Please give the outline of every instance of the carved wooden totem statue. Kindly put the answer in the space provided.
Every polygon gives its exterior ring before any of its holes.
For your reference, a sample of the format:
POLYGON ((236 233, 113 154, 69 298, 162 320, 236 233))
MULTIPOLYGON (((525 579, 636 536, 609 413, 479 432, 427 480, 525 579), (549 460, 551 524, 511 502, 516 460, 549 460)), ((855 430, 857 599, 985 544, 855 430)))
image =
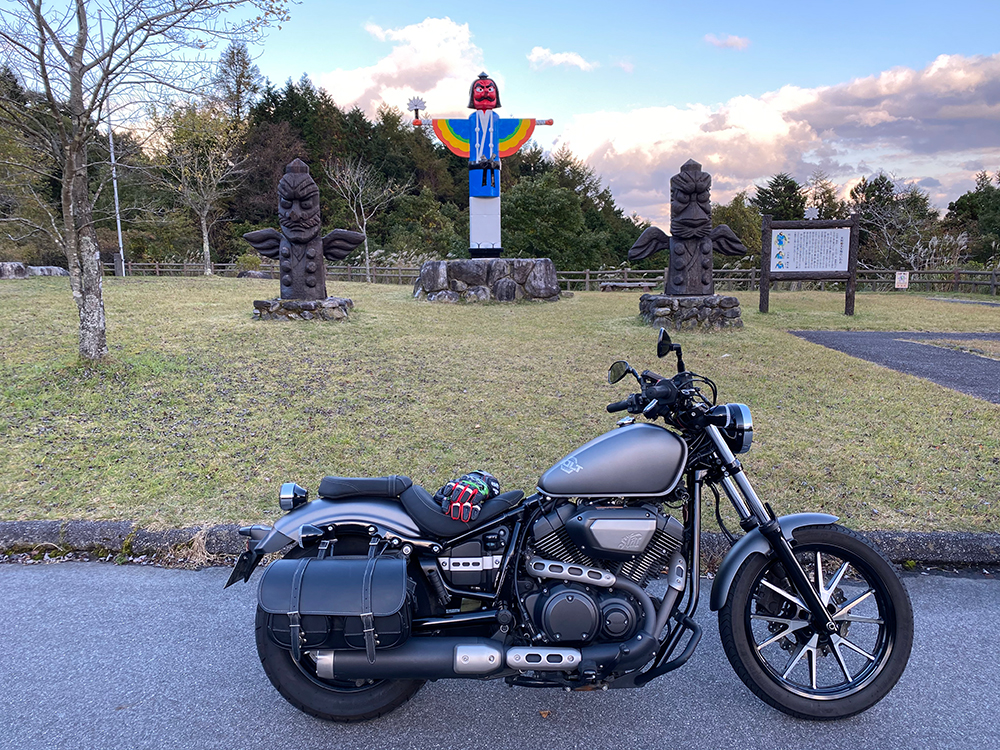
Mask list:
POLYGON ((684 296, 714 294, 713 267, 713 250, 726 255, 739 256, 745 255, 747 251, 733 231, 724 224, 713 229, 711 219, 711 175, 703 172, 699 163, 689 159, 681 168, 681 172, 671 178, 671 237, 654 226, 644 231, 629 252, 629 260, 641 260, 669 247, 670 257, 665 294, 684 296))
POLYGON ((325 259, 342 260, 364 241, 364 234, 337 228, 320 238, 321 221, 318 186, 310 175, 308 166, 298 158, 286 166, 284 174, 278 184, 280 233, 274 229, 264 229, 242 235, 258 253, 268 258, 279 259, 281 299, 317 300, 327 298, 325 259))

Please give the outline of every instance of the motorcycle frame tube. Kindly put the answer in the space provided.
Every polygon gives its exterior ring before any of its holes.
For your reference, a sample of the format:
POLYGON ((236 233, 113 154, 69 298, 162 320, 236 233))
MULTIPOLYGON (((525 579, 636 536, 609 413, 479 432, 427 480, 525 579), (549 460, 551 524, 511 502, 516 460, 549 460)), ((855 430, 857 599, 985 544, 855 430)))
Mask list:
POLYGON ((685 626, 679 621, 686 617, 692 617, 698 606, 700 595, 700 547, 701 525, 701 491, 707 471, 697 470, 688 474, 689 505, 688 509, 691 520, 692 539, 687 558, 688 576, 687 586, 688 596, 683 613, 676 626, 662 642, 656 653, 652 668, 655 669, 665 662, 677 647, 679 642, 685 631, 685 626))

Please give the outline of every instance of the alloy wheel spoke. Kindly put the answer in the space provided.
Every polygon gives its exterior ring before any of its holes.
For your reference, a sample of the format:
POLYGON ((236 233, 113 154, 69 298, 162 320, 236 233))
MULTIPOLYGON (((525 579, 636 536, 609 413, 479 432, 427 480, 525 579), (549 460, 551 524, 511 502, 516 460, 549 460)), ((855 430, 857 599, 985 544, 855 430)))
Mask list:
POLYGON ((844 562, 843 564, 834 575, 829 585, 830 586, 820 591, 821 599, 824 605, 828 605, 833 594, 839 585, 842 579, 850 567, 848 562, 844 562))
POLYGON ((837 642, 861 655, 870 661, 875 661, 875 656, 869 653, 859 646, 846 638, 839 636, 837 642))
POLYGON ((763 585, 802 609, 808 611, 808 607, 796 596, 778 587, 765 579, 760 582, 763 585))
POLYGON ((823 569, 822 568, 822 557, 821 552, 817 550, 815 553, 815 584, 816 590, 825 606, 827 602, 823 598, 825 593, 823 569))
POLYGON ((838 636, 832 636, 832 650, 839 665, 848 683, 853 682, 853 677, 846 663, 846 661, 840 649, 842 638, 838 636))
POLYGON ((810 674, 810 683, 813 690, 817 690, 817 668, 818 654, 816 649, 809 649, 808 654, 808 658, 810 674))
POLYGON ((793 620, 764 616, 754 615, 752 617, 766 621, 785 625, 785 629, 775 635, 769 639, 755 646, 759 652, 765 647, 774 643, 789 635, 810 625, 809 621, 799 620, 793 620))
POLYGON ((880 625, 884 625, 884 620, 876 617, 869 617, 855 616, 849 614, 842 616, 835 616, 833 620, 840 622, 863 623, 875 624, 880 625))
POLYGON ((814 634, 810 639, 808 643, 799 645, 795 652, 791 657, 782 676, 782 678, 787 680, 789 675, 794 668, 808 652, 815 652, 818 641, 818 635, 814 634))
POLYGON ((866 599, 874 594, 874 590, 870 588, 851 601, 842 605, 833 616, 833 620, 845 619, 843 616, 849 611, 866 599))

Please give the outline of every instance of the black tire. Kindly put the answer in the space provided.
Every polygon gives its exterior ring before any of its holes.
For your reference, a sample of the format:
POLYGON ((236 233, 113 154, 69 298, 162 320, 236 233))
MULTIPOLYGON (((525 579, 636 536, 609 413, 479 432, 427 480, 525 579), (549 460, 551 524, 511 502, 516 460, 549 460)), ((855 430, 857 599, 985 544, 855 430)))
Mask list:
MULTIPOLYGON (((306 652, 298 662, 293 659, 290 651, 274 643, 267 633, 268 615, 258 605, 255 626, 256 646, 265 674, 284 699, 303 712, 324 720, 339 722, 353 722, 376 718, 392 711, 410 699, 424 684, 424 680, 324 680, 315 675, 315 666, 306 652)), ((316 547, 304 550, 294 548, 286 557, 293 558, 316 555, 316 547)))
POLYGON ((900 679, 908 660, 913 640, 913 619, 911 601, 892 563, 855 532, 837 525, 801 528, 794 532, 793 551, 814 586, 821 580, 820 594, 841 630, 827 638, 813 629, 800 597, 775 556, 752 555, 739 569, 718 619, 724 651, 738 676, 754 694, 778 710, 799 718, 817 720, 841 719, 864 711, 882 699, 900 679))

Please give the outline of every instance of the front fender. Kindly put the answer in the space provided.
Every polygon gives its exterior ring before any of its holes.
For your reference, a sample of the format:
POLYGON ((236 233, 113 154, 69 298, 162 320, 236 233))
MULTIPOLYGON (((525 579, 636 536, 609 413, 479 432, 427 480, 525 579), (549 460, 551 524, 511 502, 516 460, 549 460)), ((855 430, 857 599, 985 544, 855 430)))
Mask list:
MULTIPOLYGON (((723 607, 728 597, 731 586, 739 569, 748 558, 757 553, 768 555, 771 551, 771 545, 756 527, 742 537, 726 555, 715 578, 711 592, 710 607, 712 611, 718 611, 723 607)), ((801 513, 783 516, 777 520, 786 539, 791 543, 794 530, 804 526, 827 525, 837 523, 838 517, 822 513, 801 513)))
POLYGON ((308 525, 320 527, 350 522, 373 525, 389 530, 402 537, 417 539, 423 535, 398 501, 381 498, 359 498, 332 501, 320 498, 303 505, 281 517, 254 547, 255 551, 264 554, 279 551, 290 544, 299 542, 301 526, 308 525))

